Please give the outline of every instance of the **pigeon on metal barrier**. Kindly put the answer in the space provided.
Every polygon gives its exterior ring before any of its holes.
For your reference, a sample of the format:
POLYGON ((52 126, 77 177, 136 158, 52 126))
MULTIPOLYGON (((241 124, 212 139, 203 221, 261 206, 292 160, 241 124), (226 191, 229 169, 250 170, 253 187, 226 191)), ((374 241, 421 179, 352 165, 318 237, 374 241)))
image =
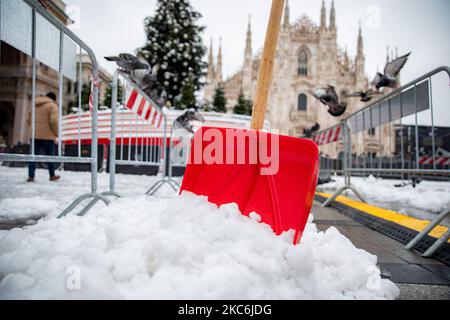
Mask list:
POLYGON ((153 68, 149 68, 145 73, 141 79, 137 79, 137 83, 140 89, 145 92, 152 90, 158 85, 157 77, 160 66, 156 64, 153 68))
POLYGON ((329 85, 319 90, 314 93, 314 97, 320 101, 323 104, 329 107, 328 112, 334 117, 338 117, 342 116, 345 112, 347 108, 347 103, 344 102, 340 103, 335 88, 329 85))
POLYGON ((131 54, 125 53, 123 53, 116 56, 105 57, 106 60, 112 62, 116 62, 117 65, 123 73, 129 74, 133 74, 136 70, 146 70, 150 69, 150 68, 149 64, 143 61, 142 61, 135 56, 131 54))
POLYGON ((319 131, 321 127, 320 128, 320 124, 316 123, 315 124, 315 125, 309 129, 304 129, 304 137, 310 139, 308 138, 312 138, 314 134, 315 133, 319 131))
POLYGON ((350 94, 345 95, 346 99, 347 98, 357 97, 361 99, 361 102, 369 102, 373 99, 374 95, 381 95, 384 93, 377 91, 373 90, 369 90, 364 92, 357 92, 350 94))
POLYGON ((371 84, 374 87, 378 90, 383 87, 394 88, 398 87, 398 83, 397 79, 400 72, 403 68, 407 62, 411 52, 390 62, 386 66, 384 70, 384 74, 378 73, 375 78, 371 84))
POLYGON ((174 123, 174 127, 177 128, 181 128, 186 130, 191 133, 194 133, 193 126, 189 123, 192 121, 199 121, 204 123, 205 119, 197 110, 193 109, 188 109, 185 113, 177 118, 174 123))

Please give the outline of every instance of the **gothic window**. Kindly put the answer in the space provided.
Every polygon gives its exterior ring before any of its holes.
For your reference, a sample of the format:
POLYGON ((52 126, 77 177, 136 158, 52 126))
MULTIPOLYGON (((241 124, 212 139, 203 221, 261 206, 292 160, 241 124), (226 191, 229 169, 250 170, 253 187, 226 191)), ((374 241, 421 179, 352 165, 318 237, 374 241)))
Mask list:
POLYGON ((299 56, 298 75, 303 76, 308 76, 308 52, 307 54, 306 50, 302 50, 299 55, 299 56))
POLYGON ((308 103, 307 96, 304 94, 300 94, 298 97, 298 111, 307 111, 308 103))

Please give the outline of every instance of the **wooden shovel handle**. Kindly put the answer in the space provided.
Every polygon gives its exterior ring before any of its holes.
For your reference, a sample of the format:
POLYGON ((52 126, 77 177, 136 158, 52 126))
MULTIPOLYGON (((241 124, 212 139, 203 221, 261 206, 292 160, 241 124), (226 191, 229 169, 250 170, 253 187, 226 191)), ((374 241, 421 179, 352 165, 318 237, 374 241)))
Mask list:
POLYGON ((275 60, 279 34, 281 26, 282 15, 284 10, 285 0, 272 0, 272 4, 269 22, 265 41, 264 50, 260 67, 253 111, 251 128, 254 130, 260 130, 264 128, 265 117, 267 109, 270 88, 272 82, 274 62, 275 60))

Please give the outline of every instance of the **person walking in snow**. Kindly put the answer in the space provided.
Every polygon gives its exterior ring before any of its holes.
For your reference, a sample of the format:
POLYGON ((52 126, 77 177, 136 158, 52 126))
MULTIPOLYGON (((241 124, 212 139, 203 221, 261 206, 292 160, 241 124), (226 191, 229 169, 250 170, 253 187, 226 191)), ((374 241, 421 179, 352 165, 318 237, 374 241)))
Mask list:
MULTIPOLYGON (((50 91, 46 96, 41 96, 36 99, 36 116, 35 139, 35 146, 36 154, 41 154, 53 157, 54 153, 55 142, 58 138, 58 106, 56 102, 56 95, 50 91), (43 153, 39 152, 43 151, 43 153)), ((36 162, 29 162, 29 175, 28 182, 34 182, 35 180, 36 162)), ((55 175, 55 165, 52 163, 48 163, 48 168, 50 176, 50 181, 59 181, 60 176, 55 175)), ((31 117, 29 117, 28 124, 31 125, 31 117)))

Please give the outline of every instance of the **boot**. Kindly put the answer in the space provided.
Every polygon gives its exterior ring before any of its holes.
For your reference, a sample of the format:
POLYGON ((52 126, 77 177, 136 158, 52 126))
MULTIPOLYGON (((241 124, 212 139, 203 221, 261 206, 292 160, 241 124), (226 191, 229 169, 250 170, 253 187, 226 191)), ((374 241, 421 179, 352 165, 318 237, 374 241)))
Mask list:
POLYGON ((59 181, 61 177, 59 176, 52 176, 54 177, 50 177, 50 181, 54 182, 59 181))
POLYGON ((32 183, 35 182, 35 178, 29 177, 27 181, 28 183, 32 183))

